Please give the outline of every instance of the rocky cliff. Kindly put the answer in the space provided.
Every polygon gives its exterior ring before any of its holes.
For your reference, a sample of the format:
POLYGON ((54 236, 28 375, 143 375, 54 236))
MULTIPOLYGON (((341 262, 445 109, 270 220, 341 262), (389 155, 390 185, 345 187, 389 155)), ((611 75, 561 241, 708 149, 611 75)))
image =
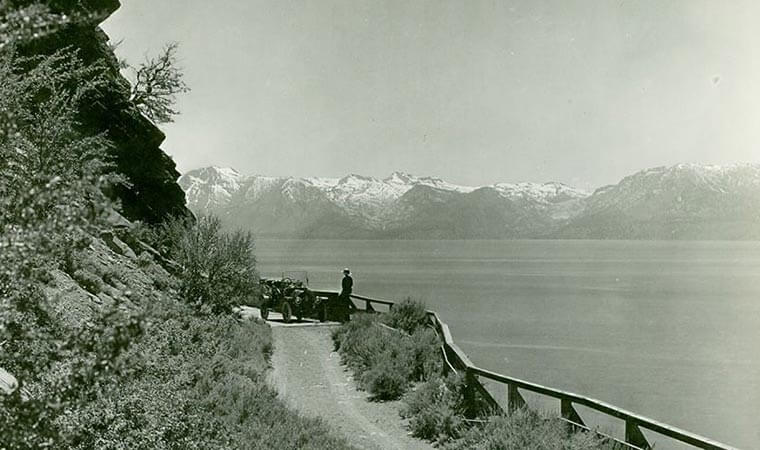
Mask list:
MULTIPOLYGON (((54 33, 33 41, 19 51, 28 54, 49 54, 67 47, 78 51, 80 58, 87 64, 101 59, 106 61, 109 81, 108 86, 86 101, 80 111, 79 119, 84 132, 91 134, 103 133, 114 145, 112 150, 118 173, 125 175, 130 185, 117 188, 113 194, 121 201, 124 215, 130 219, 154 223, 170 215, 187 215, 184 193, 176 182, 179 174, 172 159, 159 148, 166 137, 156 126, 143 116, 129 102, 130 85, 120 73, 118 61, 109 45, 107 35, 97 26, 120 7, 119 0, 49 0, 42 2, 49 6, 53 12, 76 16, 87 16, 89 20, 63 27, 54 33)), ((34 3, 29 0, 13 3, 34 3)))

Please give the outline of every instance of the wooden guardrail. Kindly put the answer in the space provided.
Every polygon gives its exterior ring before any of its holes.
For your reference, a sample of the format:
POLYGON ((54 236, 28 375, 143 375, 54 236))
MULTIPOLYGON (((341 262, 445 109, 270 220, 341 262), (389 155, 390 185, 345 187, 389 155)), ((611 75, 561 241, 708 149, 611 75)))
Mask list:
MULTIPOLYGON (((451 369, 464 372, 469 390, 479 393, 481 397, 493 410, 510 413, 527 404, 519 391, 523 390, 559 400, 561 420, 575 428, 595 432, 586 425, 575 408, 576 404, 583 406, 624 422, 625 428, 624 441, 603 434, 597 433, 625 448, 644 450, 653 448, 640 429, 649 430, 663 436, 698 448, 714 450, 737 450, 736 448, 643 416, 595 399, 497 373, 476 366, 469 358, 455 343, 447 324, 441 320, 437 313, 431 310, 427 311, 429 322, 436 330, 441 340, 443 356, 451 369), (506 386, 506 412, 483 385, 479 378, 486 379, 506 386)), ((350 298, 353 306, 358 309, 354 300, 364 302, 364 311, 376 312, 373 304, 383 305, 391 309, 396 302, 352 294, 350 298)), ((333 298, 338 296, 338 292, 326 291, 314 291, 318 296, 333 298)))

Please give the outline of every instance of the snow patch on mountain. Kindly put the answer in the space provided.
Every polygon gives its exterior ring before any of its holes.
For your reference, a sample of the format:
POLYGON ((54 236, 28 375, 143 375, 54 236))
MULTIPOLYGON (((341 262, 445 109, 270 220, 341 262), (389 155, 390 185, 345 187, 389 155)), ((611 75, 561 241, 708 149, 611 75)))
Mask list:
POLYGON ((559 183, 555 182, 550 182, 541 184, 537 183, 523 182, 519 183, 497 183, 492 186, 498 193, 507 198, 513 198, 520 197, 548 204, 584 198, 589 196, 588 192, 559 183))
POLYGON ((262 195, 271 190, 276 186, 283 183, 285 179, 276 177, 258 176, 248 178, 245 183, 243 189, 243 195, 246 200, 251 202, 256 201, 261 198, 262 195))
POLYGON ((616 184, 599 188, 592 194, 558 182, 538 183, 499 183, 478 187, 456 185, 436 177, 420 177, 397 171, 383 179, 353 174, 341 178, 245 176, 230 168, 209 167, 188 172, 178 181, 186 193, 188 205, 195 213, 214 212, 239 225, 249 226, 263 234, 282 236, 340 237, 377 236, 389 238, 469 238, 568 237, 572 238, 721 239, 760 239, 760 165, 708 166, 692 164, 647 169, 626 177, 616 184))
MULTIPOLYGON (((208 167, 189 172, 181 177, 180 183, 186 193, 188 204, 196 209, 209 210, 229 205, 235 195, 241 195, 246 202, 255 202, 268 192, 277 189, 288 198, 295 200, 311 189, 322 192, 327 198, 352 216, 376 223, 385 220, 395 202, 416 186, 425 186, 444 191, 466 194, 481 188, 454 184, 435 177, 421 177, 398 171, 383 179, 353 174, 340 178, 307 177, 303 178, 258 176, 259 175, 244 176, 232 168, 208 167)), ((523 198, 547 205, 586 197, 589 193, 558 183, 498 183, 490 186, 505 198, 523 198)))
POLYGON ((478 187, 464 186, 449 183, 439 178, 433 177, 418 177, 402 172, 395 172, 389 177, 382 181, 386 183, 402 187, 403 191, 402 195, 415 186, 419 185, 432 187, 438 189, 466 193, 474 191, 478 187))
POLYGON ((320 189, 327 190, 334 187, 338 184, 340 180, 336 178, 310 177, 308 178, 304 178, 303 180, 320 189))
POLYGON ((220 204, 224 204, 230 201, 233 195, 240 189, 242 177, 237 171, 231 168, 209 167, 194 171, 183 176, 178 181, 180 185, 185 192, 187 204, 202 210, 208 210, 220 204))

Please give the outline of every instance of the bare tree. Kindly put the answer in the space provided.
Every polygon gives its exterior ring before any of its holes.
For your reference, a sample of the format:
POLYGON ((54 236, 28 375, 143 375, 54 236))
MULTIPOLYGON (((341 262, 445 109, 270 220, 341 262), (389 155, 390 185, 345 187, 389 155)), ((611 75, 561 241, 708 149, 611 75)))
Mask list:
POLYGON ((134 77, 130 100, 143 114, 156 124, 173 122, 173 116, 180 113, 173 108, 176 102, 176 95, 189 92, 189 88, 183 80, 183 74, 177 66, 176 52, 178 47, 177 42, 166 45, 159 57, 147 59, 137 68, 131 67, 134 77))

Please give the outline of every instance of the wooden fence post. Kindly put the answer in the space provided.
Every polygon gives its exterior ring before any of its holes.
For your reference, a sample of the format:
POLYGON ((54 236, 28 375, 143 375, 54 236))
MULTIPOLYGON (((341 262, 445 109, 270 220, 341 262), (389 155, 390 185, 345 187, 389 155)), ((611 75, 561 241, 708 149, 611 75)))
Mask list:
POLYGON ((515 384, 509 383, 507 386, 507 408, 509 415, 516 411, 520 409, 525 405, 525 401, 519 392, 517 387, 515 384))
POLYGON ((635 421, 628 419, 625 426, 625 442, 636 446, 643 449, 651 449, 651 447, 635 421))
MULTIPOLYGON (((571 401, 563 398, 559 401, 561 401, 561 417, 573 423, 582 426, 586 426, 582 419, 574 408, 571 401)), ((576 426, 572 428, 577 428, 576 426)))
POLYGON ((465 390, 464 394, 465 410, 465 417, 470 419, 475 418, 477 413, 476 396, 476 389, 475 384, 477 381, 475 374, 468 368, 466 368, 465 375, 465 390))

